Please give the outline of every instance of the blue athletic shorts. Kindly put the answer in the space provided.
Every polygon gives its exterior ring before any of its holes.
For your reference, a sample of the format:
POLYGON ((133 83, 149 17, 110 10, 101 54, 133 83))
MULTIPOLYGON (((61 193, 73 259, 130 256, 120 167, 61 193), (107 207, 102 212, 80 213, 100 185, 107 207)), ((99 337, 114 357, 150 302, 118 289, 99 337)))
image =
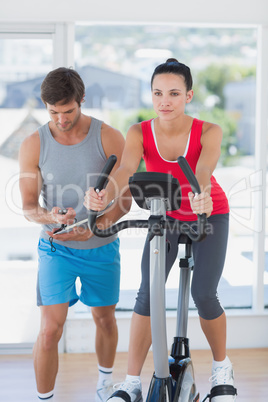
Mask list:
POLYGON ((50 242, 40 238, 38 248, 39 260, 39 264, 37 284, 37 305, 51 305, 69 302, 70 306, 76 303, 79 298, 85 305, 92 306, 107 306, 116 304, 119 300, 120 280, 120 264, 119 239, 100 247, 92 249, 74 249, 57 244, 55 252, 52 252, 50 242), (81 283, 81 291, 78 296, 75 282, 79 276, 81 283))

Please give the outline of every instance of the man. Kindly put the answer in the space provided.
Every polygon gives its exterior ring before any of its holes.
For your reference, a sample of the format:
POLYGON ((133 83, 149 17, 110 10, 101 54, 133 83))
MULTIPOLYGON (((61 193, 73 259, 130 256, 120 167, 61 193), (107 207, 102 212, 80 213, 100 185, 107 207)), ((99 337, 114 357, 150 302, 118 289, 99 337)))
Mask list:
MULTIPOLYGON (((93 236, 87 225, 78 227, 66 233, 56 234, 56 228, 63 224, 72 224, 75 220, 80 221, 87 217, 86 209, 83 205, 84 192, 90 187, 94 185, 108 157, 116 153, 117 161, 113 171, 119 166, 124 144, 124 138, 120 132, 100 121, 81 112, 81 103, 84 99, 85 91, 84 83, 78 73, 72 69, 58 68, 47 75, 41 86, 41 97, 47 109, 51 120, 23 141, 20 151, 20 186, 24 215, 28 220, 42 225, 38 247, 39 263, 37 286, 37 302, 41 312, 41 320, 40 331, 33 350, 38 399, 52 401, 58 366, 58 343, 61 337, 69 306, 73 305, 79 299, 90 307, 96 327, 96 352, 98 360, 99 374, 96 396, 96 401, 106 401, 112 392, 112 383, 111 378, 118 337, 115 316, 115 306, 118 301, 119 293, 120 267, 119 241, 115 236, 102 239, 93 236), (75 284, 77 277, 81 277, 81 294, 77 294, 75 284), (40 194, 43 201, 42 207, 39 202, 40 194)), ((123 215, 123 209, 130 206, 130 197, 121 204, 118 199, 111 211, 99 218, 102 224, 108 226, 123 215)))

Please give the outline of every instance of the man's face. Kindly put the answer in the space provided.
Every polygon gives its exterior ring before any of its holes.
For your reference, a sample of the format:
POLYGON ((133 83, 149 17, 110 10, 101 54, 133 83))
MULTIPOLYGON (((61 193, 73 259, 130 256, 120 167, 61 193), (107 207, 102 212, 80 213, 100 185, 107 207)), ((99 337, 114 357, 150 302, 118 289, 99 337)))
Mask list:
POLYGON ((80 117, 81 113, 81 108, 75 100, 73 100, 66 104, 57 103, 54 105, 46 104, 47 109, 49 114, 52 121, 61 132, 67 132, 71 130, 75 125, 80 117))

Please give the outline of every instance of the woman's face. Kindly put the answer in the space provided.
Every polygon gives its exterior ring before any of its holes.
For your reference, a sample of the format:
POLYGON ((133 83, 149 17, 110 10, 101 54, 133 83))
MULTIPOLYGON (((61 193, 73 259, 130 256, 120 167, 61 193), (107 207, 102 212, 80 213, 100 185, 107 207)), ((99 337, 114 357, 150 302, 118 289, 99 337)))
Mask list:
POLYGON ((187 91, 184 79, 184 77, 180 75, 169 73, 165 74, 160 74, 156 75, 153 81, 152 86, 152 96, 153 106, 155 111, 160 119, 167 120, 172 120, 177 117, 184 113, 186 103, 188 103, 192 100, 193 94, 193 90, 187 91))

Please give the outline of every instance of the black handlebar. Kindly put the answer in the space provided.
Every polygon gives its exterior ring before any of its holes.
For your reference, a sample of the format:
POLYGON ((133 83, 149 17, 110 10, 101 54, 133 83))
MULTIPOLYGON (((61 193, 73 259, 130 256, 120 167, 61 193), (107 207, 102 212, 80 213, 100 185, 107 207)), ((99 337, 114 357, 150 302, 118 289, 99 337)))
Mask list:
MULTIPOLYGON (((108 180, 108 177, 112 170, 117 160, 117 159, 116 155, 111 155, 107 160, 97 180, 96 185, 93 189, 98 193, 104 188, 108 180)), ((98 213, 99 212, 91 210, 89 211, 88 220, 88 225, 90 229, 93 233, 94 234, 99 237, 107 237, 112 235, 112 227, 108 228, 109 230, 109 234, 105 235, 104 234, 102 230, 99 230, 96 224, 96 221, 98 213)))
POLYGON ((194 193, 198 193, 199 195, 201 191, 200 188, 199 184, 193 172, 186 159, 182 156, 178 157, 177 161, 182 170, 188 181, 191 186, 193 194, 194 193))
POLYGON ((108 179, 108 177, 114 166, 117 160, 117 159, 116 155, 111 155, 106 162, 104 167, 99 177, 98 177, 96 185, 94 189, 97 193, 101 191, 105 186, 106 183, 108 179))
MULTIPOLYGON (((149 228, 149 220, 126 220, 117 223, 108 228, 102 230, 97 227, 96 220, 98 213, 99 212, 90 210, 88 218, 88 225, 93 234, 99 237, 109 237, 127 228, 149 228)), ((176 228, 181 232, 187 234, 190 239, 194 241, 202 241, 206 236, 205 232, 207 221, 206 214, 198 215, 197 225, 194 227, 187 222, 183 222, 176 220, 173 222, 167 221, 163 221, 163 227, 176 228)), ((111 155, 108 159, 98 179, 95 188, 96 193, 100 191, 106 186, 107 179, 117 160, 116 155, 111 155)), ((180 156, 177 161, 189 182, 194 193, 200 193, 200 187, 194 174, 188 163, 184 157, 180 156)))
MULTIPOLYGON (((200 194, 201 190, 198 182, 193 172, 186 159, 182 156, 181 156, 179 157, 178 157, 177 161, 188 181, 191 186, 192 192, 195 194, 200 194)), ((198 232, 201 238, 195 241, 199 241, 201 240, 206 236, 205 231, 206 226, 207 222, 207 217, 205 213, 198 215, 198 232)), ((187 235, 191 238, 191 236, 187 235)))

